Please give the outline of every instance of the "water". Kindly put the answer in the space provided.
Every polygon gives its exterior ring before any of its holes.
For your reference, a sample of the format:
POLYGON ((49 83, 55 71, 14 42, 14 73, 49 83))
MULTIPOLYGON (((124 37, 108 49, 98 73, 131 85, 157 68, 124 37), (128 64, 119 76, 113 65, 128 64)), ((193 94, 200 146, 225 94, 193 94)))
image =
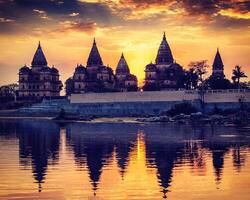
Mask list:
POLYGON ((178 126, 157 124, 109 123, 86 124, 82 123, 58 124, 49 121, 27 120, 13 120, 5 121, 1 120, 0 125, 0 199, 106 199, 110 200, 127 199, 183 199, 188 200, 199 199, 249 199, 250 193, 250 131, 229 127, 213 127, 197 128, 186 126, 178 126))

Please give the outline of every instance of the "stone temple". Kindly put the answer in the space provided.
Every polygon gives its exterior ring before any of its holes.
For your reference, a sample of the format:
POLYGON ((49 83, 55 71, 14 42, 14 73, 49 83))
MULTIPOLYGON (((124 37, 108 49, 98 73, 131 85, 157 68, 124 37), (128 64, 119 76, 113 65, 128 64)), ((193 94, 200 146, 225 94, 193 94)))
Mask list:
POLYGON ((211 76, 218 79, 223 79, 225 77, 224 72, 224 66, 220 53, 218 48, 214 59, 214 61, 212 67, 212 74, 211 76))
POLYGON ((31 67, 26 66, 26 65, 20 68, 19 73, 19 96, 22 97, 51 97, 60 96, 60 92, 62 88, 62 83, 59 79, 59 74, 58 70, 54 67, 50 67, 47 65, 47 61, 40 44, 40 42, 39 41, 38 47, 33 58, 31 65, 31 67))
POLYGON ((136 76, 132 75, 130 72, 129 67, 127 63, 123 54, 121 56, 116 69, 114 73, 112 68, 104 65, 97 46, 95 39, 94 39, 92 47, 88 58, 86 67, 81 64, 76 66, 73 76, 66 81, 66 94, 67 92, 67 88, 71 88, 71 93, 99 92, 110 92, 133 91, 137 91, 138 87, 137 86, 137 80, 136 76))
POLYGON ((155 63, 151 63, 146 66, 145 73, 145 79, 144 90, 155 90, 174 89, 179 88, 181 80, 183 80, 182 78, 184 74, 184 71, 182 67, 177 63, 175 61, 173 57, 171 49, 167 41, 165 33, 164 33, 155 61, 155 63))

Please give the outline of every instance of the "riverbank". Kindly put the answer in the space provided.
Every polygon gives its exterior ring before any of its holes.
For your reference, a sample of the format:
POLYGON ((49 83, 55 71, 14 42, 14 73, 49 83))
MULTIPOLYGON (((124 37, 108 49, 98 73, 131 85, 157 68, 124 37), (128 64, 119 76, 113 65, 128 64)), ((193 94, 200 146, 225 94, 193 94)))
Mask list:
POLYGON ((159 116, 139 117, 97 117, 93 116, 83 117, 74 116, 74 117, 70 116, 60 117, 60 116, 38 115, 39 114, 34 115, 34 113, 31 115, 25 115, 22 113, 18 113, 18 110, 7 110, 3 111, 0 111, 0 119, 5 120, 27 119, 38 120, 48 120, 53 121, 56 123, 75 123, 73 122, 82 123, 133 123, 148 124, 152 123, 171 124, 202 126, 213 125, 234 126, 245 127, 249 127, 250 121, 250 113, 245 111, 240 111, 236 113, 224 116, 219 114, 206 115, 200 112, 192 113, 188 115, 183 113, 172 116, 163 115, 159 116))

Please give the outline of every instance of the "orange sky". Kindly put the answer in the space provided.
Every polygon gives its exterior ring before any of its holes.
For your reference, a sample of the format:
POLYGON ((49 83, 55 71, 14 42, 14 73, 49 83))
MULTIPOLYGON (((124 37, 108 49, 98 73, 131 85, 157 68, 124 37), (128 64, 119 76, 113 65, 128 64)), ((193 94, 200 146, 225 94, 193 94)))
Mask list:
POLYGON ((154 60, 164 31, 165 31, 175 60, 186 68, 189 62, 199 60, 206 59, 211 66, 218 46, 225 66, 226 77, 230 78, 232 69, 236 64, 241 65, 248 76, 250 76, 250 11, 249 2, 242 0, 211 0, 206 1, 184 0, 179 1, 173 0, 158 1, 154 0, 75 0, 69 1, 58 0, 32 1, 8 0, 4 1, 0 0, 0 70, 1 76, 0 85, 17 82, 18 78, 18 69, 25 64, 30 65, 33 56, 40 40, 49 65, 55 65, 59 70, 63 82, 72 75, 77 63, 85 65, 94 37, 96 37, 98 47, 104 63, 115 69, 122 51, 123 51, 132 72, 142 81, 144 77, 144 71, 145 65, 154 60))

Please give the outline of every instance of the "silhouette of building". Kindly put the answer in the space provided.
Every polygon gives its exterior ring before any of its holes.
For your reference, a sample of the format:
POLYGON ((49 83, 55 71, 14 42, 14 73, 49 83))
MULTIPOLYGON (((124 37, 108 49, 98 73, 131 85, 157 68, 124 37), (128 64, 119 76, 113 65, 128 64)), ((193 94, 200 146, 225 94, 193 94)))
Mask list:
POLYGON ((218 48, 214 59, 214 61, 212 67, 213 67, 212 70, 212 76, 214 77, 223 79, 225 77, 224 72, 224 66, 220 53, 218 48))
POLYGON ((137 91, 138 85, 137 77, 134 75, 130 73, 130 70, 125 58, 123 54, 123 52, 121 56, 121 57, 118 63, 116 70, 116 88, 120 91, 137 91))
POLYGON ((51 96, 50 97, 56 96, 60 96, 60 92, 62 88, 62 84, 60 80, 59 79, 59 74, 58 70, 54 67, 48 67, 47 65, 47 61, 41 47, 40 43, 39 41, 38 47, 33 58, 31 65, 31 67, 26 66, 26 65, 19 69, 19 90, 18 92, 20 97, 30 97, 28 96, 37 97, 51 96))
POLYGON ((73 89, 72 93, 96 92, 103 92, 126 91, 137 90, 137 79, 135 75, 130 74, 128 66, 123 54, 122 55, 118 64, 116 71, 116 76, 111 67, 103 65, 103 62, 97 47, 95 39, 94 39, 92 47, 88 58, 86 67, 81 64, 76 66, 72 79, 71 83, 69 78, 66 84, 66 88, 72 88, 69 84, 73 85, 73 89))
POLYGON ((169 45, 166 39, 166 37, 165 33, 164 33, 162 41, 158 50, 157 56, 155 62, 155 64, 151 62, 150 64, 146 65, 145 72, 145 81, 144 90, 160 90, 172 88, 178 88, 182 87, 181 81, 182 81, 184 74, 183 68, 178 64, 174 61, 172 53, 169 45))

